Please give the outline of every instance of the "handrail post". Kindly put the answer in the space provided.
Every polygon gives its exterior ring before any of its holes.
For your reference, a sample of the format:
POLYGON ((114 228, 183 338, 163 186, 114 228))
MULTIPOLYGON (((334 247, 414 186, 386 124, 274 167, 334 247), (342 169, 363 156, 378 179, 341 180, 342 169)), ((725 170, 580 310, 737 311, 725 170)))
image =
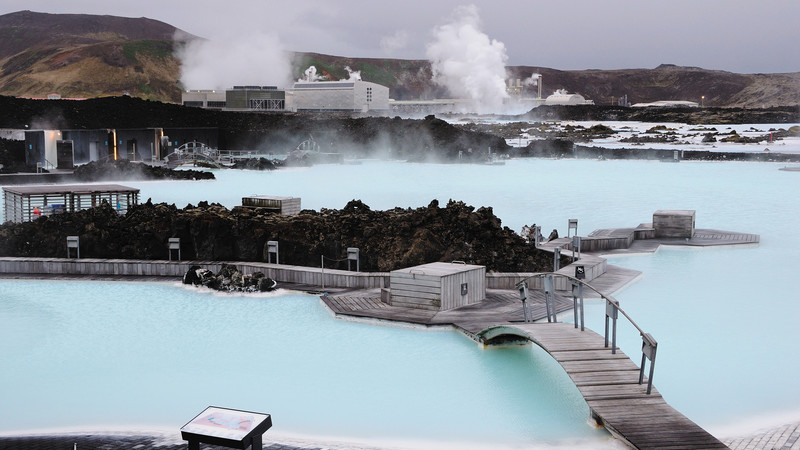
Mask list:
MULTIPOLYGON (((586 276, 585 271, 585 267, 582 265, 577 265, 575 268, 575 278, 577 281, 579 288, 580 310, 580 327, 581 331, 585 331, 584 312, 584 301, 583 290, 584 280, 586 276)), ((573 279, 573 287, 575 281, 573 279)), ((576 318, 576 324, 577 322, 577 316, 576 318)), ((573 289, 574 292, 574 286, 573 289)))
POLYGON ((580 326, 581 331, 585 331, 584 314, 583 282, 571 281, 572 285, 573 306, 574 316, 574 327, 577 328, 580 326))
POLYGON ((646 359, 650 359, 650 366, 648 378, 647 394, 651 393, 653 375, 654 373, 654 367, 657 350, 657 343, 649 333, 643 333, 642 336, 643 340, 642 347, 642 358, 640 367, 639 384, 643 383, 644 370, 646 359))
POLYGON ((528 289, 527 282, 523 281, 520 285, 517 286, 519 292, 523 307, 524 322, 528 322, 533 321, 529 317, 529 313, 527 305, 528 289))
POLYGON ((554 267, 553 272, 557 272, 560 268, 560 248, 558 247, 553 248, 554 254, 554 267))
POLYGON ((578 301, 577 292, 579 284, 574 281, 571 281, 572 288, 573 306, 573 312, 574 328, 578 328, 579 324, 578 323, 578 301))
POLYGON ((549 323, 553 323, 557 322, 556 311, 554 300, 554 289, 553 274, 549 274, 544 277, 543 281, 543 285, 545 297, 545 302, 547 317, 549 323))
POLYGON ((619 302, 606 299, 605 328, 605 347, 608 347, 609 337, 609 319, 612 319, 612 354, 616 354, 616 334, 619 302))

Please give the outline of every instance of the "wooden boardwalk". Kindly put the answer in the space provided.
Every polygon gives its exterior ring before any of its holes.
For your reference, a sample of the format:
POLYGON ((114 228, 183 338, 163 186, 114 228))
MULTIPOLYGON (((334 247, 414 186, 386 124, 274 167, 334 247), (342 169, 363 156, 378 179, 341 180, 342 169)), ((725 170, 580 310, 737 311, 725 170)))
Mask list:
POLYGON ((529 339, 547 351, 565 370, 586 400, 594 418, 613 434, 636 448, 645 449, 667 449, 671 448, 692 449, 728 448, 723 443, 666 403, 655 387, 648 395, 646 376, 643 384, 639 384, 639 367, 619 349, 614 354, 604 346, 604 338, 591 330, 582 331, 567 323, 526 323, 493 326, 475 334, 480 338, 496 338, 507 333, 529 339))
MULTIPOLYGON (((655 387, 647 394, 647 378, 641 386, 638 382, 640 368, 618 348, 615 355, 605 346, 604 337, 588 329, 582 332, 569 323, 525 323, 518 292, 489 289, 486 301, 476 304, 441 312, 392 306, 382 302, 379 290, 342 292, 336 295, 325 295, 320 298, 335 315, 410 323, 427 326, 452 326, 479 342, 490 343, 493 338, 505 342, 528 340, 540 346, 558 361, 573 381, 585 399, 595 419, 618 438, 637 448, 647 449, 652 448, 727 448, 724 444, 666 403, 655 387)), ((546 318, 544 300, 540 291, 532 290, 529 294, 529 306, 534 312, 535 321, 546 318)), ((567 312, 573 307, 572 299, 562 292, 555 299, 557 312, 567 312)))

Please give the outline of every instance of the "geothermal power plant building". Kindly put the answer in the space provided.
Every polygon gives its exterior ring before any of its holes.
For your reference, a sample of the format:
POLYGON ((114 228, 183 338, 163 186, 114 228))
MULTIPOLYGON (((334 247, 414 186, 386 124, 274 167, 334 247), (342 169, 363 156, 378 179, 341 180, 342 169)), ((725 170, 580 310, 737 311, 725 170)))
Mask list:
POLYGON ((226 91, 210 90, 197 90, 182 92, 182 102, 183 106, 242 111, 260 111, 283 112, 287 111, 346 112, 376 112, 389 113, 389 88, 378 84, 359 80, 350 80, 346 81, 330 81, 296 82, 290 90, 282 90, 272 86, 237 86, 226 91))
POLYGON ((292 97, 290 102, 292 111, 328 111, 361 112, 375 111, 384 113, 389 111, 389 88, 378 84, 359 80, 349 81, 332 81, 300 82, 294 83, 292 97))

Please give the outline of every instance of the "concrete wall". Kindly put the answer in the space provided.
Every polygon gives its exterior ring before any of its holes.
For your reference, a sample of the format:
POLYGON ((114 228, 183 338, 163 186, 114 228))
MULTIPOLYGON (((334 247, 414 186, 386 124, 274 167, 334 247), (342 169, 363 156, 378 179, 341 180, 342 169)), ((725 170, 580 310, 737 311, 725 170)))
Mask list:
POLYGON ((354 92, 354 104, 356 108, 360 108, 362 112, 373 111, 389 111, 389 88, 375 83, 365 82, 356 82, 354 92))

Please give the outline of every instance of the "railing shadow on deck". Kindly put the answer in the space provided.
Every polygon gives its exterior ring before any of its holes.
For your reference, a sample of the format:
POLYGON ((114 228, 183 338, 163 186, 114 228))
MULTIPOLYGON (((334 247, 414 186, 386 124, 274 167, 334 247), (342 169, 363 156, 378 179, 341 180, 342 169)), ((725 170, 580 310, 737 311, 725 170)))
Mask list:
POLYGON ((608 348, 610 340, 612 354, 616 354, 617 321, 620 313, 636 328, 642 339, 642 354, 639 377, 639 384, 643 383, 646 360, 650 360, 647 388, 647 394, 651 393, 657 349, 657 342, 650 334, 645 332, 619 305, 619 301, 595 288, 583 281, 581 267, 577 266, 575 277, 555 272, 536 273, 521 281, 516 284, 523 306, 524 322, 533 322, 532 313, 527 306, 528 292, 528 280, 541 278, 544 293, 547 322, 557 322, 556 312, 554 282, 555 277, 566 278, 572 286, 573 308, 575 328, 585 329, 584 318, 584 300, 583 291, 585 287, 599 295, 605 302, 605 347, 608 348))

